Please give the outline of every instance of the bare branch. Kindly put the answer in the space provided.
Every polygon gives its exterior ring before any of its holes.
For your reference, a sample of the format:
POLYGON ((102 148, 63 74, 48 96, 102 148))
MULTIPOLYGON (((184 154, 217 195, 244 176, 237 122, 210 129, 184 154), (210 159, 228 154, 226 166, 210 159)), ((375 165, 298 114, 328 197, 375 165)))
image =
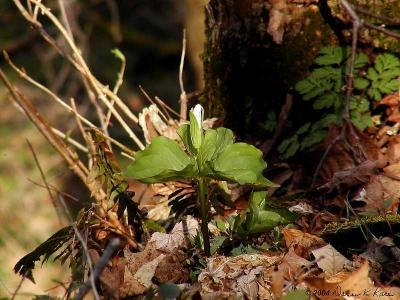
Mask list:
POLYGON ((180 100, 180 117, 181 121, 186 121, 187 115, 187 111, 188 99, 186 93, 184 89, 183 76, 184 63, 186 50, 186 30, 184 30, 183 33, 182 44, 182 48, 180 64, 179 69, 179 82, 181 91, 180 100))
MULTIPOLYGON (((118 247, 120 244, 120 240, 118 239, 112 239, 108 245, 107 246, 99 260, 95 266, 93 272, 93 277, 94 277, 96 281, 106 266, 112 255, 118 247)), ((76 300, 78 300, 82 299, 86 295, 90 288, 91 284, 91 282, 86 281, 80 289, 76 297, 76 300)))
POLYGON ((51 200, 51 202, 56 212, 60 226, 62 223, 61 215, 59 213, 57 202, 52 193, 49 187, 46 177, 40 164, 38 158, 32 145, 29 141, 30 140, 26 140, 27 143, 30 149, 34 159, 36 165, 40 173, 44 184, 51 200))
POLYGON ((84 251, 89 268, 90 272, 89 276, 90 280, 90 285, 91 283, 93 293, 96 300, 100 300, 100 296, 99 295, 95 284, 96 280, 93 265, 88 249, 87 244, 85 240, 79 231, 76 224, 73 220, 73 219, 65 202, 62 196, 60 194, 59 196, 60 202, 61 202, 64 208, 66 214, 69 220, 70 225, 72 226, 77 237, 81 244, 84 251))

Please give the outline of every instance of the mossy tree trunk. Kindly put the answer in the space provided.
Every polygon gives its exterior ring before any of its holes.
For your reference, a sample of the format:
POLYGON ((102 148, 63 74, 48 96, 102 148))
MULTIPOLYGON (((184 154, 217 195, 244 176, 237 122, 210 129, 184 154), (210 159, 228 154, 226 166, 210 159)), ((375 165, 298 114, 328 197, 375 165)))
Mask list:
MULTIPOLYGON (((304 1, 268 0, 211 0, 206 9, 206 43, 203 57, 204 63, 206 97, 204 97, 204 103, 210 115, 223 117, 225 126, 232 128, 239 136, 244 137, 248 134, 262 136, 267 133, 280 111, 288 93, 292 93, 294 84, 305 77, 319 50, 325 45, 344 44, 350 33, 350 26, 335 0, 304 1)), ((383 15, 393 15, 395 8, 400 13, 399 1, 379 0, 375 1, 353 0, 355 4, 383 15)), ((399 45, 397 41, 369 32, 361 32, 362 42, 378 47, 396 50, 399 45)))

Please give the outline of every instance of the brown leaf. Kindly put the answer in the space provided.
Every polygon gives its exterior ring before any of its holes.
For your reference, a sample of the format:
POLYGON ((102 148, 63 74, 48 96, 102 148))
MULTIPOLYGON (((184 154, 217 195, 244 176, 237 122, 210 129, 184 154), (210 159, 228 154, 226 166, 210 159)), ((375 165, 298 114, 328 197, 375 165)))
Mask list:
POLYGON ((388 144, 386 154, 387 160, 389 163, 390 164, 394 164, 400 162, 400 136, 395 136, 397 137, 393 137, 388 144))
POLYGON ((344 143, 342 139, 337 139, 342 133, 340 128, 333 126, 330 127, 328 136, 322 145, 315 152, 318 162, 328 146, 332 147, 322 165, 321 170, 319 175, 320 179, 316 186, 324 186, 324 188, 333 189, 339 185, 352 186, 368 180, 368 176, 374 174, 375 169, 383 166, 386 162, 377 145, 366 135, 349 123, 346 128, 348 143, 344 143))
POLYGON ((284 228, 283 233, 286 245, 288 248, 292 248, 295 250, 296 254, 304 258, 308 257, 312 250, 326 244, 324 240, 314 235, 290 228, 284 228))
POLYGON ((364 300, 381 299, 390 300, 399 299, 400 289, 396 288, 386 288, 374 286, 368 275, 369 265, 366 260, 359 269, 353 272, 342 272, 334 276, 327 278, 308 278, 304 280, 305 283, 314 295, 318 296, 319 299, 351 299, 364 300))
MULTIPOLYGON (((390 212, 393 213, 397 212, 398 207, 400 202, 400 181, 396 180, 384 175, 378 175, 372 177, 369 183, 365 184, 360 190, 357 196, 352 200, 361 201, 365 203, 364 207, 356 208, 360 211, 373 212, 383 215, 390 212), (391 201, 389 205, 385 206, 385 200, 391 201)), ((384 171, 390 175, 397 174, 398 177, 398 169, 400 165, 395 164, 385 168, 384 171)))
POLYGON ((160 135, 176 140, 179 140, 179 136, 177 135, 176 130, 179 127, 175 120, 163 118, 163 116, 156 104, 153 104, 148 107, 144 108, 142 112, 139 115, 139 124, 142 128, 145 138, 147 144, 151 143, 152 139, 160 135))
POLYGON ((199 275, 198 280, 201 285, 201 293, 202 297, 208 297, 208 299, 226 299, 221 297, 223 292, 224 297, 231 297, 240 295, 251 299, 255 299, 258 292, 258 286, 257 279, 264 271, 277 263, 282 259, 282 255, 273 256, 269 256, 257 254, 245 254, 234 257, 229 257, 219 256, 211 258, 207 261, 207 266, 199 275))
POLYGON ((351 262, 347 259, 333 247, 329 244, 325 246, 312 251, 312 253, 316 259, 318 267, 322 269, 326 275, 331 276, 335 275, 343 270, 345 265, 351 262))

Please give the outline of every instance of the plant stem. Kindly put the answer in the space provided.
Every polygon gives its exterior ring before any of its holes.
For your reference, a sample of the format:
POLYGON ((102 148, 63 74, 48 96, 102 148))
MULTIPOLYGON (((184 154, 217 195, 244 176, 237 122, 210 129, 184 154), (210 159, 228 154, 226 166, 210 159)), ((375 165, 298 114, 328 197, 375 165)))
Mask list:
POLYGON ((200 205, 201 225, 201 229, 203 237, 204 243, 204 251, 206 256, 210 256, 210 243, 208 227, 208 202, 206 196, 206 182, 204 178, 199 178, 198 181, 198 193, 200 205))

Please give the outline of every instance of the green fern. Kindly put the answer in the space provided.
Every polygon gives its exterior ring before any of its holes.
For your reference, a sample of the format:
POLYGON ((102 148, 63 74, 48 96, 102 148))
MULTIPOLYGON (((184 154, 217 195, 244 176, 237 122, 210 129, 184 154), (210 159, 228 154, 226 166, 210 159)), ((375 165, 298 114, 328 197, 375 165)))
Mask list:
POLYGON ((374 64, 374 67, 369 68, 366 77, 370 80, 370 84, 368 90, 368 95, 375 100, 380 100, 382 97, 382 95, 392 93, 398 90, 400 85, 398 78, 400 75, 400 60, 396 56, 389 54, 382 54, 377 57, 374 64))
MULTIPOLYGON (((299 129, 294 135, 282 141, 278 148, 283 158, 288 158, 303 150, 311 148, 325 139, 329 125, 334 124, 341 125, 344 99, 345 78, 348 71, 348 62, 351 52, 351 48, 332 47, 323 47, 315 59, 315 67, 307 78, 298 82, 295 86, 296 91, 300 94, 305 101, 312 101, 312 108, 322 112, 322 118, 313 124, 307 123, 302 128, 308 128, 304 131, 299 129)), ((351 120, 356 127, 362 130, 372 125, 370 110, 371 100, 379 100, 384 95, 397 91, 400 85, 398 79, 400 75, 400 61, 396 56, 389 54, 378 55, 373 64, 365 74, 364 70, 368 63, 368 56, 363 53, 358 53, 355 58, 354 71, 354 89, 349 108, 351 120)))

